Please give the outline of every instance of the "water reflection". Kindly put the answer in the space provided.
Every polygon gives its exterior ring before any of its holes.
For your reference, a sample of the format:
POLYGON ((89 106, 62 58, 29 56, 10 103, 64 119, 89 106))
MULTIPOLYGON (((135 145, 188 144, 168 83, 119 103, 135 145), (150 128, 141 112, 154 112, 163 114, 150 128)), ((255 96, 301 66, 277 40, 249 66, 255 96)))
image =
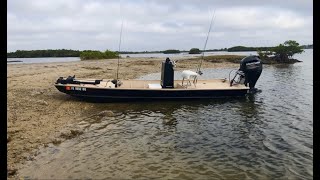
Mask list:
POLYGON ((257 117, 261 111, 259 110, 262 108, 261 105, 263 102, 258 102, 257 94, 248 94, 246 98, 246 101, 240 102, 239 113, 243 116, 247 118, 245 119, 255 119, 253 118, 260 119, 257 117))
POLYGON ((283 177, 283 173, 275 170, 284 162, 278 158, 284 156, 282 151, 274 151, 276 145, 267 138, 268 133, 263 129, 266 125, 263 117, 264 109, 261 94, 256 94, 244 98, 236 99, 218 99, 202 101, 178 102, 170 102, 110 104, 96 104, 97 112, 108 110, 114 111, 115 117, 92 122, 88 132, 77 138, 69 140, 54 148, 59 150, 49 156, 48 151, 44 150, 36 160, 28 165, 20 172, 33 178, 79 178, 98 177, 110 178, 114 177, 121 178, 136 178, 140 179, 161 178, 182 178, 201 179, 246 177, 259 178, 283 177), (68 172, 60 168, 61 162, 67 162, 68 172), (33 174, 35 169, 44 174, 33 174), (275 156, 269 154, 276 153, 281 153, 275 156))
POLYGON ((287 79, 294 78, 300 74, 301 74, 301 68, 300 66, 290 65, 276 65, 278 66, 274 66, 274 68, 273 68, 275 77, 279 78, 280 77, 287 79))

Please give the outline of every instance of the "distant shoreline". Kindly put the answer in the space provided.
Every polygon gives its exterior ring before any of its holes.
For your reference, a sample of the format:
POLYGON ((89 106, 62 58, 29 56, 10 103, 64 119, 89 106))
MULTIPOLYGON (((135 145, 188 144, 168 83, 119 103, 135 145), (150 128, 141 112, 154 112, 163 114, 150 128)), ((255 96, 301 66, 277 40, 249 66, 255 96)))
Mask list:
POLYGON ((7 63, 22 62, 24 61, 18 60, 14 60, 8 61, 7 59, 7 63))
MULTIPOLYGON (((58 57, 80 57, 80 54, 85 51, 93 51, 91 50, 87 50, 79 51, 81 50, 61 49, 49 49, 45 50, 17 50, 14 52, 7 52, 7 58, 36 58, 53 57, 57 58, 58 57)), ((239 46, 236 46, 228 48, 212 49, 208 49, 203 52, 217 52, 221 51, 232 52, 240 52, 253 51, 257 51, 259 50, 264 51, 274 47, 255 47, 239 46)), ((120 51, 120 54, 153 54, 158 53, 171 54, 186 53, 190 52, 188 50, 168 49, 169 50, 153 51, 120 51)), ((299 46, 305 49, 313 49, 313 44, 309 45, 303 45, 299 46)), ((113 51, 117 53, 119 52, 117 51, 113 51)))

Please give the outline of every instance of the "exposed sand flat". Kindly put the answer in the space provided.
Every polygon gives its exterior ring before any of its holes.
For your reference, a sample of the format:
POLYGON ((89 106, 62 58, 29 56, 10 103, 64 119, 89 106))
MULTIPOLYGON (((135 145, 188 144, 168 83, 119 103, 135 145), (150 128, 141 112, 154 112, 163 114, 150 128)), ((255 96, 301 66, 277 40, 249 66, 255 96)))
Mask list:
MULTIPOLYGON (((117 62, 116 58, 111 60, 95 60, 74 62, 58 63, 26 64, 7 64, 8 75, 7 73, 8 86, 7 95, 8 101, 7 105, 8 117, 7 121, 8 125, 8 170, 13 174, 17 164, 24 162, 32 151, 40 146, 52 142, 51 135, 71 123, 79 122, 86 117, 92 115, 94 104, 79 101, 75 101, 65 94, 58 91, 53 85, 60 76, 66 77, 70 75, 76 75, 76 78, 99 79, 111 79, 115 77, 117 62)), ((136 78, 145 74, 160 72, 161 66, 161 62, 166 58, 125 58, 120 60, 121 61, 119 73, 119 78, 124 80, 136 78)), ((176 70, 194 69, 199 62, 191 57, 185 58, 171 58, 178 61, 176 70)), ((212 68, 231 67, 238 68, 239 64, 225 63, 213 63, 204 61, 202 67, 207 68, 212 68)))

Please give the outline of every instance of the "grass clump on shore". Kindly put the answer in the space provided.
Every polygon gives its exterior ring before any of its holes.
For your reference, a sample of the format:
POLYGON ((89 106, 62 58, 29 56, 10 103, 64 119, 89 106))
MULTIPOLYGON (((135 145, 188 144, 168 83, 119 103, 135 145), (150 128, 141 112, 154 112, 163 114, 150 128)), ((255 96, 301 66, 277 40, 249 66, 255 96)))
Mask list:
POLYGON ((80 53, 80 59, 83 60, 87 60, 104 59, 109 59, 118 58, 119 54, 116 52, 111 51, 107 50, 104 52, 99 51, 85 50, 80 53))
MULTIPOLYGON (((235 55, 215 55, 213 56, 204 56, 204 61, 215 63, 221 63, 225 62, 236 63, 240 63, 241 60, 245 57, 247 56, 235 55)), ((198 60, 199 60, 203 57, 198 57, 200 58, 195 58, 198 60)))

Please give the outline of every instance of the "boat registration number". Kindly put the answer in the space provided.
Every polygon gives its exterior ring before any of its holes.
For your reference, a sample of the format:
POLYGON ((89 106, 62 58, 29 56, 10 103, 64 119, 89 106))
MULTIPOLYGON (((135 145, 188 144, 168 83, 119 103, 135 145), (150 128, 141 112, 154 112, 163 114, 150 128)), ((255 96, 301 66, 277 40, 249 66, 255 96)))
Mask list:
POLYGON ((74 87, 66 86, 66 90, 71 90, 82 91, 86 91, 86 88, 82 87, 74 87))

